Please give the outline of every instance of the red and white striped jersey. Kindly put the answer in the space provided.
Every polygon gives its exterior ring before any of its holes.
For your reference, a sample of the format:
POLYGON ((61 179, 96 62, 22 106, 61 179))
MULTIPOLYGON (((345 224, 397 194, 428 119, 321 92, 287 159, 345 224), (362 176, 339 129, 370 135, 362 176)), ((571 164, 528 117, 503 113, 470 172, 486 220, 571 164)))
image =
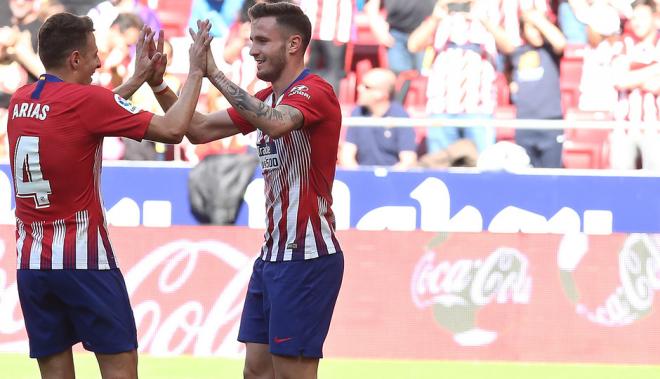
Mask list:
POLYGON ((13 177, 16 203, 17 269, 110 269, 118 266, 108 235, 100 189, 102 140, 104 136, 121 136, 142 140, 153 114, 140 110, 119 96, 101 87, 61 82, 53 76, 42 76, 38 82, 22 87, 12 97, 9 108, 8 133, 11 155, 10 161, 13 177))
POLYGON ((490 1, 488 2, 494 5, 498 5, 496 10, 497 12, 492 19, 499 20, 499 24, 503 29, 509 38, 516 47, 522 45, 522 37, 520 31, 520 13, 527 10, 536 9, 547 14, 551 12, 551 9, 548 4, 548 0, 500 0, 498 1, 490 1))
MULTIPOLYGON (((273 99, 272 87, 256 93, 257 98, 274 107, 278 105, 288 105, 300 111, 305 119, 301 129, 294 130, 279 138, 273 139, 258 130, 257 145, 265 186, 266 210, 266 229, 261 254, 263 261, 285 261, 311 259, 342 251, 335 235, 335 219, 332 210, 332 193, 341 124, 341 112, 338 101, 331 86, 317 75, 310 74, 306 71, 289 87, 279 99, 273 99)), ((228 114, 244 135, 256 129, 231 107, 228 114)))
POLYGON ((347 43, 351 38, 353 22, 353 17, 356 7, 356 0, 300 0, 300 7, 309 18, 312 26, 312 40, 332 41, 336 42, 347 43))
POLYGON ((449 15, 440 22, 435 34, 434 45, 436 56, 431 70, 429 74, 429 84, 427 88, 427 112, 433 114, 493 114, 496 105, 495 68, 495 61, 497 52, 494 38, 479 21, 466 18, 463 14, 457 12, 449 15))
MULTIPOLYGON (((645 91, 643 88, 619 89, 619 99, 614 114, 615 120, 622 120, 644 122, 654 122, 660 120, 660 97, 650 91, 645 91)), ((619 44, 620 55, 614 57, 613 64, 615 72, 619 69, 629 70, 633 71, 660 63, 660 39, 656 36, 653 42, 645 42, 637 40, 631 36, 626 36, 619 44)))

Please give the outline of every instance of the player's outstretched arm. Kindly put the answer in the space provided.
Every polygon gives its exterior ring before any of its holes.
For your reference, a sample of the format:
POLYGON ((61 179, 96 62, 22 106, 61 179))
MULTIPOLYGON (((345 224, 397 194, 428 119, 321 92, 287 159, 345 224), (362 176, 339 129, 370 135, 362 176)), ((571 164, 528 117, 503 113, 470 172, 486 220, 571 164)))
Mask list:
POLYGON ((201 24, 202 25, 197 32, 190 31, 193 39, 193 43, 189 50, 190 67, 188 77, 182 89, 180 97, 165 114, 164 116, 154 115, 145 135, 145 139, 167 143, 180 143, 187 129, 194 112, 195 108, 200 92, 202 79, 206 70, 206 51, 208 50, 212 37, 209 36, 210 24, 206 22, 201 24))
POLYGON ((296 108, 286 105, 280 105, 274 108, 253 96, 228 79, 217 67, 210 51, 208 52, 207 77, 210 81, 225 97, 236 110, 253 126, 272 138, 278 138, 284 135, 290 131, 302 127, 304 120, 302 113, 296 108))

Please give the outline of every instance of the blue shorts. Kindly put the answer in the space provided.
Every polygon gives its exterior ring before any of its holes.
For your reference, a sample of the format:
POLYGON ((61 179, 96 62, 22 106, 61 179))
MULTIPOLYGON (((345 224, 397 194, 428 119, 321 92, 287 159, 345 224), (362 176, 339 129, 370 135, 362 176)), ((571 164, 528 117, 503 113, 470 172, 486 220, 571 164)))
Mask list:
POLYGON ((80 341, 86 350, 103 354, 113 354, 130 351, 137 349, 137 336, 135 322, 123 277, 118 268, 110 270, 17 270, 17 286, 29 341, 30 357, 41 358, 64 351, 80 341))
POLYGON ((257 257, 249 284, 241 320, 238 339, 241 342, 268 344, 272 354, 287 356, 314 358, 322 358, 322 347, 329 330, 331 319, 342 281, 344 266, 344 258, 341 252, 314 259, 282 262, 269 262, 257 257))

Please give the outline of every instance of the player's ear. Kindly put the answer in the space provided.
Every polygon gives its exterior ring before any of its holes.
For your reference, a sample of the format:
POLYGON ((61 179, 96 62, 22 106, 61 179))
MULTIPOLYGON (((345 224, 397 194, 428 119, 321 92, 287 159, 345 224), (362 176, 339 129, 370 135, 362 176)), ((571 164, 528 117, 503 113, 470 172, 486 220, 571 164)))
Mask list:
POLYGON ((69 66, 75 70, 77 70, 80 64, 81 56, 80 52, 76 50, 69 55, 68 60, 69 66))
POLYGON ((302 46, 302 38, 300 35, 294 34, 288 38, 286 49, 287 47, 287 51, 291 54, 295 54, 298 50, 300 50, 302 46))

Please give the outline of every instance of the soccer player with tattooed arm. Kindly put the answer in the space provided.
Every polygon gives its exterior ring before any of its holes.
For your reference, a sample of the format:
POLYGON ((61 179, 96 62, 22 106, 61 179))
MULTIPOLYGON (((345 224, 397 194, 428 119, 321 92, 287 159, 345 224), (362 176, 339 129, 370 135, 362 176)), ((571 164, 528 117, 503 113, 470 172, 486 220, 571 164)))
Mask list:
POLYGON ((135 74, 114 92, 90 84, 95 71, 100 65, 91 18, 59 13, 48 18, 39 31, 38 52, 46 72, 37 81, 16 91, 10 102, 8 128, 16 209, 17 287, 29 341, 30 356, 37 359, 42 378, 75 378, 72 346, 80 341, 86 350, 94 352, 103 378, 137 378, 137 333, 126 287, 109 236, 100 190, 102 141, 104 136, 120 136, 139 140, 146 139, 167 143, 180 143, 192 116, 199 96, 210 38, 208 23, 202 23, 199 31, 192 34, 189 75, 180 97, 163 117, 142 111, 126 100, 145 82, 153 83, 154 68, 165 62, 161 54, 150 50, 154 33, 146 27, 139 37, 135 74))
MULTIPOLYGON (((283 2, 272 3, 262 2, 250 7, 251 31, 251 56, 257 61, 257 77, 272 85, 252 96, 227 79, 218 69, 210 52, 208 56, 206 76, 223 94, 233 107, 206 115, 196 112, 186 135, 192 143, 205 143, 237 134, 257 132, 257 149, 265 184, 266 214, 266 229, 260 254, 255 261, 245 301, 238 338, 246 344, 245 378, 316 378, 319 363, 343 276, 344 260, 342 251, 336 236, 331 192, 334 179, 342 114, 331 84, 304 68, 304 55, 311 37, 311 22, 298 6, 283 2)), ((165 110, 177 100, 173 91, 164 91, 156 96, 165 110)))

